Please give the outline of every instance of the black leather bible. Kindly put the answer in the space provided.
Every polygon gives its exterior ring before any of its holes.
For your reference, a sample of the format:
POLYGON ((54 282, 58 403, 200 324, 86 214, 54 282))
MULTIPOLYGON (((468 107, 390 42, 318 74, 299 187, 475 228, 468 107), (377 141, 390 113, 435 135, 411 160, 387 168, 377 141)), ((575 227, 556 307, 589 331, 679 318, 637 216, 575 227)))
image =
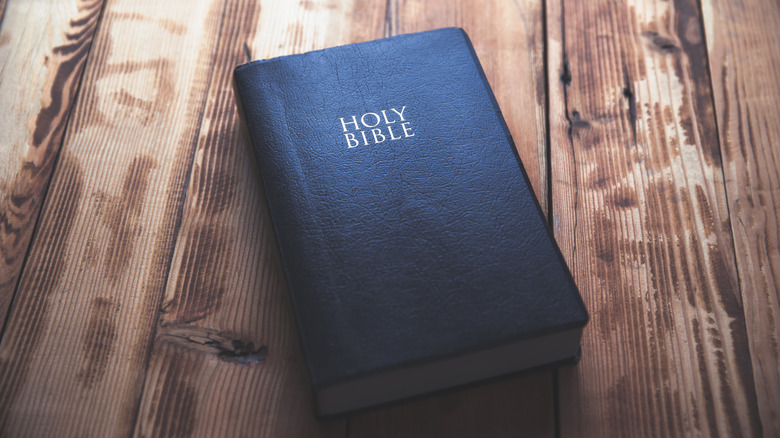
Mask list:
POLYGON ((447 28, 248 63, 234 69, 234 85, 239 111, 255 154, 282 261, 319 415, 327 417, 519 371, 577 360, 582 330, 589 318, 576 286, 542 214, 495 99, 467 35, 461 29, 447 28))

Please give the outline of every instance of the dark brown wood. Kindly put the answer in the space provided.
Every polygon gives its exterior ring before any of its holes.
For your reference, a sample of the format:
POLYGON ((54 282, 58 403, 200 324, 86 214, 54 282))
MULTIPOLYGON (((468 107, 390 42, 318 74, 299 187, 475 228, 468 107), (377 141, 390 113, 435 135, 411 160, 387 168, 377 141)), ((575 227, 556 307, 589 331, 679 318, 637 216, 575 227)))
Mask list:
POLYGON ((97 25, 102 5, 100 0, 87 1, 66 0, 57 2, 35 4, 25 1, 0 2, 0 92, 0 104, 3 114, 0 142, 3 157, 0 163, 0 336, 15 292, 26 255, 56 159, 97 25), (30 29, 47 30, 46 36, 30 29))
POLYGON ((673 2, 548 2, 549 68, 553 211, 557 237, 593 317, 582 342, 583 358, 579 366, 560 371, 561 431, 563 436, 675 436, 690 435, 756 436, 760 432, 755 391, 728 220, 721 165, 700 14, 695 0, 681 0, 673 2))
POLYGON ((406 438, 449 437, 489 437, 493 438, 525 436, 532 437, 554 436, 554 395, 550 371, 540 374, 501 380, 491 384, 478 386, 464 390, 452 391, 439 396, 355 416, 350 419, 349 438, 379 438, 402 437, 406 438))
POLYGON ((753 371, 764 436, 780 436, 780 297, 780 221, 780 118, 777 107, 780 96, 780 60, 777 55, 780 44, 780 6, 777 2, 707 0, 702 2, 715 106, 722 153, 732 234, 734 239, 742 300, 746 317, 753 371))
POLYGON ((219 35, 215 68, 208 79, 209 89, 173 259, 135 432, 135 436, 195 436, 344 437, 347 421, 319 422, 314 418, 310 390, 274 238, 252 152, 241 134, 231 83, 234 66, 247 62, 247 51, 256 59, 301 52, 380 37, 383 30, 385 1, 287 3, 275 1, 235 1, 227 4, 219 35), (359 26, 336 23, 357 23, 356 14, 363 14, 359 26))

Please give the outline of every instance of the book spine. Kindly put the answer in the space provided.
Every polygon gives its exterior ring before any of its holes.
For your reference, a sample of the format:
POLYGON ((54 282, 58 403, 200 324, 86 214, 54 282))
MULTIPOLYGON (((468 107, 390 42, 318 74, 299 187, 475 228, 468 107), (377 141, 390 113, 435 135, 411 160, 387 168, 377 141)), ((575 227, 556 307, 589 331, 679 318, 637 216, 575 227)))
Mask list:
MULTIPOLYGON (((274 236, 282 263, 285 282, 293 312, 301 345, 307 345, 305 334, 301 327, 300 314, 292 287, 292 283, 287 266, 284 247, 281 242, 278 217, 270 200, 276 196, 271 190, 274 183, 267 178, 271 171, 276 175, 284 176, 284 172, 274 171, 270 168, 274 161, 270 156, 262 156, 259 152, 261 148, 265 149, 267 139, 257 133, 263 133, 272 138, 284 137, 284 133, 276 132, 286 127, 284 123, 274 125, 272 113, 261 113, 258 109, 269 109, 253 101, 248 114, 244 91, 249 87, 258 87, 260 84, 254 84, 249 77, 242 74, 239 66, 234 73, 232 84, 243 134, 255 159, 259 180, 261 184, 266 207, 268 210, 274 236), (248 120, 252 120, 251 130, 248 120)), ((302 348, 314 395, 313 398, 315 405, 318 398, 316 394, 319 389, 307 348, 302 348)), ((319 410, 316 405, 315 411, 319 410)))

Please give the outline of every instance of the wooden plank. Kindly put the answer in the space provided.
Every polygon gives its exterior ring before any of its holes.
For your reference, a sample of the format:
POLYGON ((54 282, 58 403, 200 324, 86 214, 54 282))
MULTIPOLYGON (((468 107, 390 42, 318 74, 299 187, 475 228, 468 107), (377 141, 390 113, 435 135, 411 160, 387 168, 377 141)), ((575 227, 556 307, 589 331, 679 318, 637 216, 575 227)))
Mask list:
POLYGON ((215 55, 224 1, 169 0, 164 2, 119 0, 106 5, 84 75, 84 86, 74 107, 51 186, 0 349, 0 436, 105 436, 128 435, 133 431, 152 339, 173 248, 174 240, 215 55))
POLYGON ((554 404, 552 386, 548 380, 551 372, 535 376, 516 377, 457 391, 356 416, 350 419, 349 437, 383 438, 398 437, 410 438, 421 437, 489 437, 493 438, 526 436, 531 437, 554 436, 552 413, 554 404))
POLYGON ((135 433, 139 436, 195 436, 344 437, 346 421, 320 422, 313 417, 311 394, 275 242, 252 153, 241 134, 231 84, 233 68, 247 61, 243 43, 254 58, 260 59, 382 37, 386 5, 384 0, 285 2, 270 0, 256 4, 252 1, 230 1, 225 12, 215 65, 184 209, 135 433))
POLYGON ((704 24, 723 161, 732 233, 734 237, 739 278, 748 330, 748 337, 764 436, 780 436, 780 274, 780 157, 780 118, 777 107, 780 97, 780 60, 777 55, 780 44, 780 3, 750 0, 740 1, 704 0, 702 4, 704 24))
POLYGON ((561 434, 565 436, 756 436, 760 434, 756 398, 732 246, 699 11, 694 0, 667 2, 635 0, 624 2, 547 2, 553 209, 555 233, 593 317, 582 342, 583 358, 578 366, 559 373, 561 434))
MULTIPOLYGON (((546 211, 547 207, 546 154, 546 129, 543 16, 541 3, 535 1, 493 2, 412 0, 389 2, 387 35, 400 34, 450 26, 463 27, 469 35, 504 115, 536 194, 546 211)), ((553 389, 553 372, 547 371, 494 384, 451 393, 426 400, 361 415, 350 419, 349 437, 402 436, 516 436, 518 431, 529 432, 529 436, 552 436, 555 432, 553 389)))
POLYGON ((102 7, 102 1, 89 1, 65 0, 57 2, 12 1, 8 4, 0 1, 0 15, 2 22, 0 29, 0 108, 4 108, 0 116, 0 335, 10 306, 61 143, 63 134, 75 97, 102 7))

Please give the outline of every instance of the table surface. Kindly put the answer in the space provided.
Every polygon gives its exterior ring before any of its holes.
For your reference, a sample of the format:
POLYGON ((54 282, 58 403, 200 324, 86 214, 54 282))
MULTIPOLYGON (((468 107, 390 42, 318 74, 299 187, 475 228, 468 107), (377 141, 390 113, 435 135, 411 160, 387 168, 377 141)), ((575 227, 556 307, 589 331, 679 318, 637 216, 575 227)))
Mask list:
POLYGON ((761 0, 586 1, 306 0, 142 0, 0 0, 0 328, 0 436, 270 436, 274 437, 723 436, 780 436, 780 330, 778 220, 780 209, 780 4, 761 0), (256 172, 238 125, 230 82, 232 68, 246 61, 445 26, 462 26, 470 35, 517 144, 519 152, 592 317, 583 337, 580 364, 500 381, 330 422, 313 419, 308 384, 273 236, 256 172))

